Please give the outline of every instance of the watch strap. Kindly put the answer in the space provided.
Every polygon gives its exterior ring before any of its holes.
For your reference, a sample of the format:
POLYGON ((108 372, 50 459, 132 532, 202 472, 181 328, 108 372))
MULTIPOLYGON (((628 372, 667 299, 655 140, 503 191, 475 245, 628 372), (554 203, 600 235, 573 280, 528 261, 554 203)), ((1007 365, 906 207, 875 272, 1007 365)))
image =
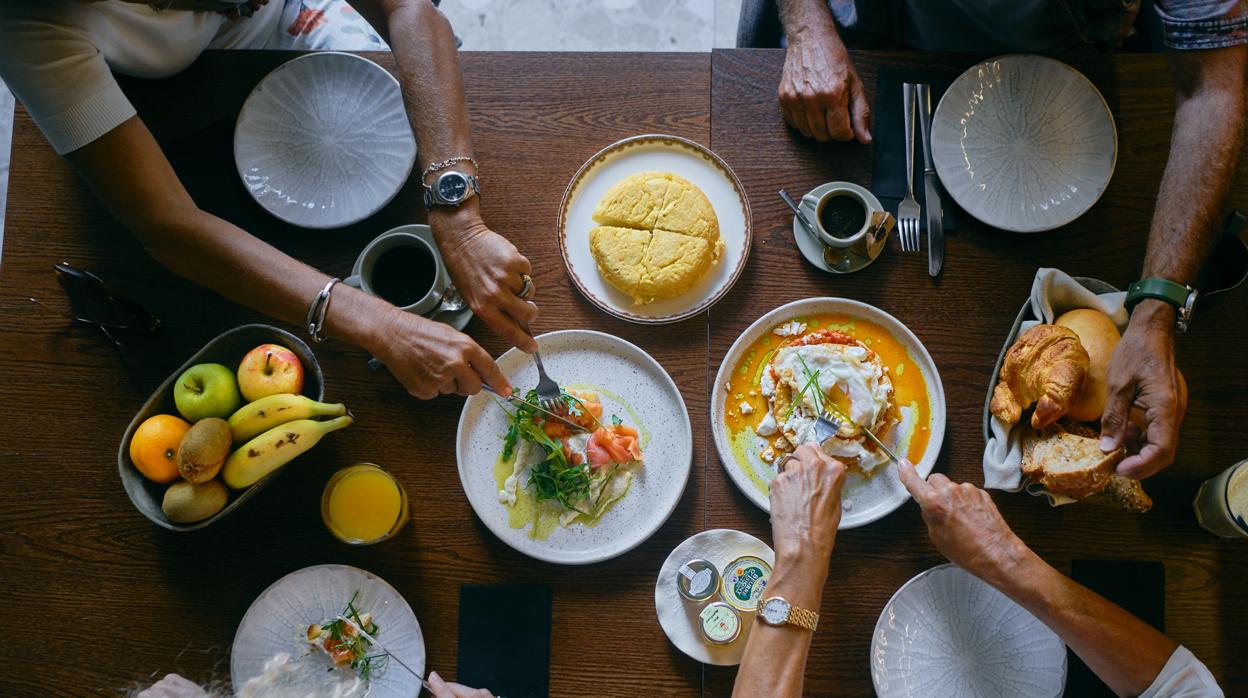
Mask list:
POLYGON ((1128 311, 1132 311, 1137 304, 1146 299, 1155 299, 1171 304, 1177 309, 1176 318, 1176 329, 1181 333, 1188 329, 1197 293, 1192 287, 1163 278, 1149 277, 1132 283, 1128 288, 1124 304, 1128 311))
POLYGON ((814 632, 818 624, 819 617, 818 613, 810 610, 797 607, 790 604, 788 617, 786 623, 814 632))

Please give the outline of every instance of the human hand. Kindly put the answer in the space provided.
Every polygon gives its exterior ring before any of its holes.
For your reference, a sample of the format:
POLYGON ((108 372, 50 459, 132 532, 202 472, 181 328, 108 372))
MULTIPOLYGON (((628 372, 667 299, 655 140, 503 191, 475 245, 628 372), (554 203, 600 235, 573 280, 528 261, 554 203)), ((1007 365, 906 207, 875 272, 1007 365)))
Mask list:
POLYGON ((500 395, 511 395, 512 387, 490 355, 470 337, 445 324, 414 315, 391 307, 377 340, 368 348, 393 374, 412 396, 422 399, 430 399, 442 394, 472 395, 480 391, 484 382, 500 395))
POLYGON ((791 457, 786 457, 782 469, 770 483, 770 510, 777 567, 807 563, 825 575, 830 559, 842 513, 841 494, 845 476, 845 466, 813 445, 804 443, 791 457))
POLYGON ((846 141, 856 139, 865 145, 873 140, 870 133, 871 112, 864 87, 841 40, 834 30, 830 33, 805 31, 790 36, 779 88, 779 100, 785 121, 803 135, 824 142, 831 140, 846 141))
POLYGON ((931 539, 938 551, 951 561, 991 584, 997 585, 1008 577, 1008 571, 1021 559, 1032 553, 1009 527, 986 491, 968 483, 955 484, 942 474, 933 474, 926 480, 919 476, 911 462, 903 458, 898 464, 901 481, 919 505, 931 539))
POLYGON ((427 680, 434 698, 495 698, 488 690, 470 688, 457 683, 447 682, 440 677, 436 672, 430 672, 427 680))
POLYGON ((1155 300, 1145 300, 1138 305, 1125 332, 1112 355, 1107 372, 1108 395, 1101 421, 1101 450, 1107 453, 1121 446, 1135 452, 1117 464, 1117 474, 1141 480, 1160 471, 1173 462, 1178 442, 1178 430, 1186 409, 1186 397, 1175 365, 1173 344, 1174 312, 1172 307, 1155 300), (1137 425, 1131 417, 1133 408, 1138 408, 1142 417, 1137 425))
POLYGON ((529 353, 537 351, 537 344, 527 329, 539 313, 532 300, 518 297, 524 286, 523 276, 532 274, 531 265, 509 240, 490 230, 473 210, 468 210, 430 213, 430 222, 441 249, 443 258, 454 285, 479 318, 513 345, 529 353))

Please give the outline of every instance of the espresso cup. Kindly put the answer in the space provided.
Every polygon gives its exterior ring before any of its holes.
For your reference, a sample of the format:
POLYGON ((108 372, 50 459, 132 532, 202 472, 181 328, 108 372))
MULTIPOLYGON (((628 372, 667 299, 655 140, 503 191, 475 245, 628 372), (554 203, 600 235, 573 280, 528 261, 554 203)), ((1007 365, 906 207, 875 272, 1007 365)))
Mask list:
POLYGON ((833 183, 834 187, 819 196, 809 193, 802 198, 801 206, 814 226, 818 239, 826 246, 843 249, 855 247, 861 243, 870 230, 873 208, 863 196, 853 189, 833 183), (826 228, 824 220, 825 208, 834 202, 839 203, 838 199, 852 201, 862 211, 862 223, 857 228, 847 231, 831 231, 826 228))
POLYGON ((344 283, 390 302, 400 309, 420 315, 425 315, 436 309, 447 286, 444 263, 436 246, 425 238, 403 229, 394 229, 375 238, 361 252, 354 266, 352 274, 344 283))

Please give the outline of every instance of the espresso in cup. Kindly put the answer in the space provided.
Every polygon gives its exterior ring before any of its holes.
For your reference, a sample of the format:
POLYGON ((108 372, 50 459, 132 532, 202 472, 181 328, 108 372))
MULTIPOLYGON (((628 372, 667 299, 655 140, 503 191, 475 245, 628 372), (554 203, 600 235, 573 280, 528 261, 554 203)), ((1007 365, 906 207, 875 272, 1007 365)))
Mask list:
POLYGON ((415 304, 427 295, 438 277, 436 264, 427 246, 403 244, 382 252, 373 264, 370 286, 378 296, 398 307, 405 307, 415 304))
POLYGON ((850 238, 862 230, 867 223, 868 215, 866 204, 857 197, 847 192, 835 192, 821 200, 818 212, 819 223, 823 230, 834 237, 841 239, 850 238))

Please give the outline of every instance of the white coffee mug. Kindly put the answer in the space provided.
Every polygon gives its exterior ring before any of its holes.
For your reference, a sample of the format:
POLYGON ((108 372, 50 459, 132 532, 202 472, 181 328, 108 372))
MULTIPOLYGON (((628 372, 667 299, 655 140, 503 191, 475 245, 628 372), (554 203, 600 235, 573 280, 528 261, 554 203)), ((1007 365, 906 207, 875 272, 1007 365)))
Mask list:
MULTIPOLYGON (((364 248, 357 259, 351 276, 342 282, 372 295, 381 297, 374 288, 373 279, 374 268, 377 261, 385 253, 393 249, 404 246, 418 247, 427 252, 433 263, 433 271, 432 282, 426 293, 418 300, 408 305, 398 307, 402 310, 420 315, 425 315, 436 309, 447 286, 447 276, 442 258, 436 245, 425 238, 409 230, 418 226, 403 226, 383 233, 373 240, 364 248)), ((418 227, 428 230, 427 226, 418 227)))
POLYGON ((841 183, 833 183, 833 187, 819 196, 809 193, 802 197, 801 205, 807 217, 811 222, 820 241, 830 247, 845 249, 859 245, 870 231, 873 209, 869 202, 855 190, 846 186, 836 186, 841 183), (833 235, 824 228, 820 215, 823 206, 830 200, 837 197, 848 197, 863 208, 864 220, 860 228, 849 236, 841 237, 833 235))

